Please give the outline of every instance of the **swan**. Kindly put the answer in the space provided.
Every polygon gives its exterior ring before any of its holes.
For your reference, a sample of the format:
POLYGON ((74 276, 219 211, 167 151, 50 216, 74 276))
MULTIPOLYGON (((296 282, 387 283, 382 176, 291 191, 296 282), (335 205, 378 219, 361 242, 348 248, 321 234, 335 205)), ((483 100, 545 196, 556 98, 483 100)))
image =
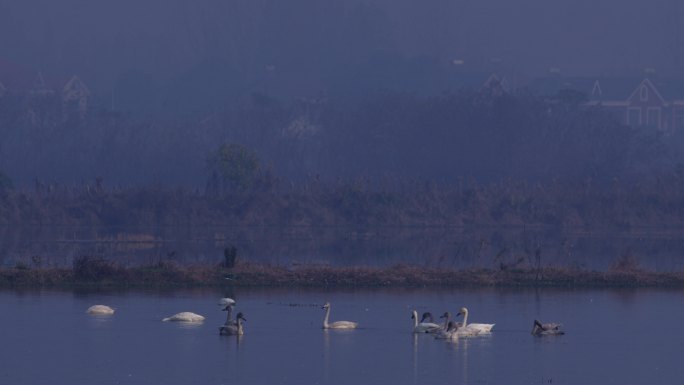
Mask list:
POLYGON ((533 328, 531 334, 536 336, 555 335, 561 335, 566 334, 560 328, 563 324, 555 323, 548 323, 542 324, 540 321, 535 319, 533 323, 533 328))
POLYGON ((468 308, 462 307, 456 317, 463 315, 463 319, 462 326, 459 330, 459 333, 463 335, 476 335, 482 333, 489 333, 495 324, 472 323, 470 324, 467 323, 468 313, 468 308))
POLYGON ((219 327, 219 335, 242 335, 244 334, 242 322, 247 320, 240 311, 236 317, 235 324, 227 324, 223 326, 219 327))
POLYGON ((99 315, 109 315, 113 314, 115 310, 112 308, 108 306, 104 305, 93 305, 87 309, 86 313, 90 314, 99 315))
POLYGON ((425 322, 434 323, 432 314, 429 312, 424 312, 420 321, 421 323, 425 322))
POLYGON ((329 318, 330 310, 330 304, 331 303, 327 302, 321 308, 327 310, 323 321, 323 329, 354 329, 358 327, 358 323, 349 321, 338 321, 330 323, 328 322, 329 318))
MULTIPOLYGON (((442 330, 446 331, 448 329, 448 325, 451 320, 451 313, 447 311, 441 316, 439 317, 445 319, 444 324, 445 325, 441 326, 442 330)), ((463 327, 463 324, 459 322, 454 322, 454 325, 460 328, 463 327)))
POLYGON ((425 313, 420 323, 418 321, 418 316, 417 311, 413 310, 411 318, 414 320, 413 327, 413 333, 434 333, 441 330, 441 326, 437 324, 430 322, 422 322, 426 319, 431 319, 431 315, 429 313, 425 313))
POLYGON ((218 303, 219 305, 223 307, 230 306, 234 306, 236 305, 236 301, 230 298, 226 298, 228 297, 224 298, 221 298, 218 303))
POLYGON ((226 320, 224 324, 225 325, 236 325, 237 323, 237 319, 232 319, 233 306, 227 306, 221 311, 225 311, 227 312, 226 316, 226 320))
POLYGON ((167 322, 165 321, 188 322, 201 322, 205 320, 205 317, 201 316, 201 315, 190 312, 182 312, 174 315, 170 317, 165 318, 161 321, 167 322))
POLYGON ((445 329, 441 329, 436 333, 435 338, 438 339, 442 339, 457 340, 460 335, 458 332, 460 328, 459 323, 452 321, 448 321, 445 329))

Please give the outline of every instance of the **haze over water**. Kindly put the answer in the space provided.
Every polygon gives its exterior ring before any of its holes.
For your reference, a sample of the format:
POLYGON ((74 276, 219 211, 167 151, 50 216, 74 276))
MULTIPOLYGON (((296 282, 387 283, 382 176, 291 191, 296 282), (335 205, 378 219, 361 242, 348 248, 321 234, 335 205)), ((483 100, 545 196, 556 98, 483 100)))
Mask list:
POLYGON ((675 384, 681 379, 680 359, 684 351, 684 339, 680 334, 663 332, 657 325, 684 317, 682 291, 646 290, 438 290, 414 289, 325 291, 319 290, 237 289, 233 292, 216 290, 163 291, 61 291, 5 290, 0 293, 0 329, 2 333, 0 380, 3 384, 209 384, 528 384, 675 384), (462 339, 455 343, 436 340, 428 335, 412 335, 410 311, 439 313, 448 310, 455 314, 462 305, 470 309, 469 322, 497 323, 490 336, 462 339), (227 294, 238 301, 237 311, 245 313, 245 335, 240 338, 217 335, 225 315, 215 303, 227 294), (326 301, 332 302, 331 320, 352 320, 361 323, 358 331, 321 330, 323 311, 319 306, 326 301), (540 338, 529 335, 534 318, 547 322, 563 322, 566 336, 540 338), (162 318, 181 311, 194 311, 207 317, 201 325, 161 322, 162 318), (111 318, 85 315, 86 308, 99 302, 117 308, 111 318))

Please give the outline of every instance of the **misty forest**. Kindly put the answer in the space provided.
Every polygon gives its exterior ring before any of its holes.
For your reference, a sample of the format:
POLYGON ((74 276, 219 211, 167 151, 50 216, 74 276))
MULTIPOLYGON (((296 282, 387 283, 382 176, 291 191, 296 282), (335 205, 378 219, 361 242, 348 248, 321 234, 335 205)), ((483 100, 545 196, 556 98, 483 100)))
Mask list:
MULTIPOLYGON (((3 248, 20 260, 33 253, 50 254, 49 249, 21 251, 13 226, 83 226, 135 233, 155 233, 167 226, 456 226, 551 227, 566 231, 635 231, 643 227, 680 226, 684 217, 681 198, 684 187, 684 114, 679 109, 680 28, 668 18, 658 33, 665 45, 654 46, 630 29, 629 22, 644 10, 637 4, 626 7, 614 27, 637 45, 648 57, 597 41, 578 46, 576 40, 599 28, 597 19, 610 13, 611 0, 602 1, 591 16, 581 16, 574 7, 568 19, 588 22, 581 28, 565 19, 558 25, 544 24, 527 12, 533 8, 551 18, 569 10, 532 0, 513 6, 493 1, 479 3, 433 0, 434 10, 402 1, 227 1, 159 1, 57 5, 36 0, 0 6, 0 121, 0 221, 12 241, 3 248), (636 122, 631 97, 632 89, 640 89, 644 112, 636 122), (508 10, 527 22, 516 26, 502 15, 508 10), (659 96, 658 115, 645 102, 659 96), (489 33, 481 24, 486 20, 500 29, 489 33), (500 31, 508 28, 516 39, 507 42, 500 31), (615 62, 616 49, 623 53, 624 62, 615 62), (609 93, 622 87, 624 92, 609 99, 609 93), (44 10, 34 18, 32 5, 44 10), (551 41, 539 28, 556 36, 551 41), (554 43, 574 48, 570 53, 554 43)), ((662 9, 678 13, 679 4, 662 0, 662 9)), ((608 259, 632 252, 625 248, 609 251, 608 259)), ((472 249, 487 234, 471 237, 472 249)), ((436 257, 426 250, 418 258, 436 257)))

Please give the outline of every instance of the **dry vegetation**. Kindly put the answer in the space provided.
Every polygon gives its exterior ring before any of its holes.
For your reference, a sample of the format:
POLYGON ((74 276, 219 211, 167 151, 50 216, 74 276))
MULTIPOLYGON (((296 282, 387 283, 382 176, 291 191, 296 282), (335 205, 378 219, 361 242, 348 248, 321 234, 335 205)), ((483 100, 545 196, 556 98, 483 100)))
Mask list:
POLYGON ((470 269, 466 270, 429 268, 406 265, 398 265, 382 268, 354 267, 304 266, 292 268, 267 264, 238 263, 231 269, 221 265, 179 266, 172 263, 162 262, 154 265, 124 268, 108 261, 96 258, 84 257, 75 260, 72 268, 39 268, 23 266, 0 270, 0 287, 33 286, 45 287, 58 286, 100 286, 127 287, 154 286, 280 286, 309 287, 427 287, 449 286, 458 287, 475 286, 598 287, 684 287, 684 272, 658 273, 636 268, 630 262, 618 261, 608 272, 600 272, 559 268, 529 269, 470 269))
POLYGON ((104 188, 100 182, 78 186, 36 184, 35 189, 27 190, 0 189, 0 225, 145 226, 208 226, 217 225, 262 226, 338 226, 342 225, 363 226, 470 226, 474 225, 521 226, 555 226, 569 228, 615 228, 681 226, 684 222, 684 170, 678 170, 637 184, 616 180, 607 184, 599 184, 589 179, 584 181, 531 183, 511 180, 485 184, 469 181, 441 185, 433 183, 383 180, 342 181, 335 183, 322 183, 315 179, 297 184, 282 184, 276 177, 245 190, 202 192, 158 187, 104 188))

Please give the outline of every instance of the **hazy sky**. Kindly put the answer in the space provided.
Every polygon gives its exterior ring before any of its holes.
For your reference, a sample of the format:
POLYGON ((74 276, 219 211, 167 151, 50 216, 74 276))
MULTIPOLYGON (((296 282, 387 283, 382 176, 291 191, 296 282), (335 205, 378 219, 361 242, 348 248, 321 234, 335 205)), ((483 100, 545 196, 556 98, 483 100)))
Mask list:
POLYGON ((335 51, 341 52, 368 44, 367 53, 383 47, 407 56, 426 55, 441 59, 463 58, 471 65, 494 59, 501 60, 505 67, 527 76, 540 76, 550 67, 558 67, 567 75, 591 74, 616 75, 640 71, 646 67, 653 67, 663 74, 680 75, 682 64, 684 6, 673 0, 308 0, 0 0, 0 58, 33 68, 61 74, 79 73, 94 87, 108 87, 123 72, 136 70, 153 73, 160 78, 174 77, 208 57, 232 58, 236 65, 261 67, 273 62, 288 62, 288 55, 295 57, 317 52, 307 62, 312 62, 335 51), (365 43, 364 34, 372 33, 381 41, 365 43), (359 33, 356 40, 345 40, 340 35, 359 33), (360 3, 365 5, 359 17, 354 13, 360 3))

